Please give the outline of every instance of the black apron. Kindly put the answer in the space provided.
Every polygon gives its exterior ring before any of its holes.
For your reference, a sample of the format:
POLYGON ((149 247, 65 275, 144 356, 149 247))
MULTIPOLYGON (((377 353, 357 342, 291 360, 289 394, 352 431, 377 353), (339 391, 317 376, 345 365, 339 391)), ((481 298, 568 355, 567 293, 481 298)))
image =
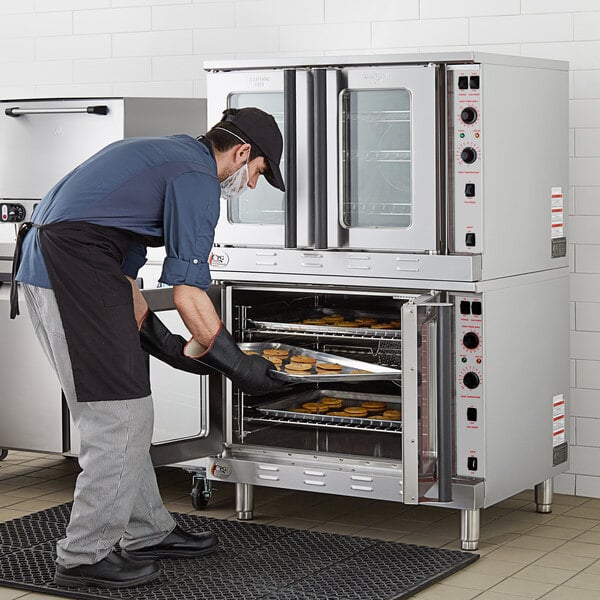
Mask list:
POLYGON ((112 227, 105 227, 83 222, 60 222, 45 225, 23 224, 19 232, 13 265, 13 286, 11 290, 11 318, 18 313, 17 285, 14 280, 18 267, 23 239, 31 227, 37 227, 43 256, 56 298, 69 351, 78 402, 108 401, 140 398, 150 395, 150 385, 145 355, 141 348, 134 312, 131 285, 121 270, 122 260, 135 242, 158 247, 163 240, 112 227))

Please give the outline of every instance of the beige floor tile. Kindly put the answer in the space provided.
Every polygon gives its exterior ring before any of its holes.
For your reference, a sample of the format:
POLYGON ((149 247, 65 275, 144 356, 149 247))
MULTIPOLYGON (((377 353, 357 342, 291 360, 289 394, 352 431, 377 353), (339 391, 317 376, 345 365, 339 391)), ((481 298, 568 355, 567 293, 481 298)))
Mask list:
POLYGON ((14 519, 20 518, 32 513, 26 511, 7 509, 2 508, 0 511, 0 522, 8 521, 14 519))
POLYGON ((470 589, 486 590, 502 581, 506 577, 503 575, 492 575, 472 572, 464 570, 444 579, 444 584, 450 586, 455 586, 470 589))
POLYGON ((553 503, 556 504, 575 506, 583 504, 589 500, 585 497, 575 496, 560 494, 555 493, 553 499, 553 503))
POLYGON ((545 583, 561 584, 574 576, 574 572, 569 570, 552 567, 548 567, 536 565, 529 565, 511 576, 517 579, 523 579, 545 583))
POLYGON ((567 587, 563 585, 554 589, 542 597, 542 600, 598 600, 599 596, 597 591, 593 590, 577 589, 567 587))
MULTIPOLYGON (((11 589, 13 588, 0 587, 0 600, 14 600, 22 598, 27 593, 23 590, 11 589)), ((49 600, 50 598, 49 596, 45 596, 45 600, 49 600)))
POLYGON ((590 590, 597 590, 599 598, 600 596, 600 575, 598 574, 589 573, 583 572, 585 573, 579 573, 574 576, 565 583, 566 586, 576 588, 580 588, 590 590))
POLYGON ((487 558, 494 560, 498 559, 504 561, 517 563, 523 566, 530 564, 536 561, 546 553, 542 551, 521 549, 504 546, 502 546, 487 554, 487 558))
POLYGON ((595 527, 600 525, 599 521, 591 519, 577 517, 573 517, 561 515, 556 517, 544 524, 549 526, 583 530, 590 530, 595 527))
POLYGON ((572 539, 581 534, 581 530, 569 528, 552 526, 552 521, 546 525, 542 525, 534 528, 528 531, 528 535, 555 539, 566 540, 572 539))
POLYGON ((358 530, 354 535, 360 537, 371 538, 379 540, 392 541, 398 541, 404 534, 400 532, 374 528, 366 528, 358 530))
POLYGON ((38 499, 31 499, 27 500, 20 500, 16 502, 9 506, 5 507, 7 509, 26 512, 35 512, 47 509, 56 506, 57 503, 52 501, 45 501, 38 499))
POLYGON ((418 595, 414 596, 415 599, 426 600, 470 600, 478 596, 480 591, 476 589, 470 589, 451 586, 443 584, 436 584, 419 593, 418 595))
POLYGON ((580 506, 573 508, 565 512, 563 516, 576 517, 591 519, 595 520, 600 521, 600 506, 594 506, 588 507, 585 504, 580 506))
POLYGON ((319 531, 328 533, 332 533, 344 535, 354 535, 358 533, 361 529, 360 527, 331 523, 323 523, 313 528, 313 531, 319 531))
POLYGON ((506 544, 507 546, 516 548, 547 551, 546 552, 555 550, 566 542, 560 539, 555 539, 530 535, 523 535, 511 541, 506 544))
POLYGON ((546 583, 521 579, 517 579, 513 576, 502 581, 488 591, 501 593, 528 598, 539 598, 550 591, 556 586, 551 583, 546 583))
POLYGON ((398 540, 402 543, 441 548, 454 541, 453 539, 445 537, 439 537, 431 535, 426 535, 420 532, 415 532, 399 537, 398 540))
POLYGON ((595 574, 600 575, 600 560, 597 560, 590 565, 583 569, 581 570, 587 573, 591 573, 595 574))
POLYGON ((600 546, 598 545, 584 543, 573 541, 566 542, 556 550, 557 553, 575 556, 582 556, 596 559, 600 557, 600 546))
POLYGON ((553 552, 545 555, 532 564, 536 565, 570 570, 576 572, 582 570, 591 565, 594 564, 596 559, 590 557, 570 556, 553 552))
POLYGON ((600 531, 592 532, 594 531, 586 531, 588 532, 580 533, 573 541, 593 544, 600 544, 600 531))
MULTIPOLYGON (((310 520, 291 517, 285 517, 287 518, 278 519, 272 522, 271 521, 271 525, 279 527, 306 530, 310 530, 322 524, 318 521, 314 521, 310 520)), ((354 531, 359 531, 356 527, 354 531)))
POLYGON ((536 596, 528 596, 508 594, 492 591, 486 591, 476 597, 479 600, 535 600, 536 596))
POLYGON ((496 559, 491 559, 487 557, 482 557, 476 562, 470 565, 464 569, 464 572, 471 572, 492 575, 499 575, 507 577, 523 569, 522 565, 512 562, 504 561, 496 559))

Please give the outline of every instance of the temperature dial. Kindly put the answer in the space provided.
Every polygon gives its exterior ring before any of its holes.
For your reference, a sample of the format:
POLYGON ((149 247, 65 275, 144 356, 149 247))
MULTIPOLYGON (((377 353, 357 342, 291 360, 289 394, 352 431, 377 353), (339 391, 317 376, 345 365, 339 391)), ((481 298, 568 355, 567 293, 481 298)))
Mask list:
POLYGON ((472 350, 478 347, 480 342, 479 338, 477 334, 473 332, 469 332, 464 335, 463 339, 463 343, 466 348, 472 350))
POLYGON ((466 373, 463 377, 463 384, 469 389, 474 389, 478 387, 480 383, 480 379, 478 374, 471 371, 466 373))
POLYGON ((465 163, 470 164, 474 163, 477 159, 477 151, 471 147, 467 147, 462 150, 460 157, 465 163))
POLYGON ((465 124, 473 124, 477 119, 478 115, 476 109, 472 107, 465 107, 461 112, 460 117, 465 124))

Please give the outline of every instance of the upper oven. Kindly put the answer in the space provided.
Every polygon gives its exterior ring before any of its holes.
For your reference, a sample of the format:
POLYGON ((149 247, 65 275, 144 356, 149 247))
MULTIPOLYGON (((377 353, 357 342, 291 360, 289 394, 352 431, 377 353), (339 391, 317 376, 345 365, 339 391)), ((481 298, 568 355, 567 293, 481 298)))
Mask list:
POLYGON ((439 183, 438 136, 440 129, 437 106, 439 65, 408 66, 351 68, 296 68, 222 71, 210 72, 208 76, 208 115, 210 125, 220 120, 222 109, 256 106, 274 115, 284 137, 282 164, 287 189, 284 194, 264 181, 233 201, 222 201, 220 218, 215 237, 218 245, 324 249, 387 250, 410 252, 437 252, 439 248, 439 183))

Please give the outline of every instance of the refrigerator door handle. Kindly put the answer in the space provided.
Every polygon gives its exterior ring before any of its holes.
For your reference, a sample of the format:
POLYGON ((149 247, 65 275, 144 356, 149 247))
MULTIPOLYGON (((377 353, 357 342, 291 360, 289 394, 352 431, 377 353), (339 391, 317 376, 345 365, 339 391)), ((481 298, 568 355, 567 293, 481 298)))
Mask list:
POLYGON ((319 68, 314 70, 314 179, 314 227, 314 248, 319 249, 328 249, 327 231, 327 123, 326 69, 319 68))
POLYGON ((296 69, 284 69, 284 142, 285 164, 285 235, 284 244, 285 248, 296 248, 298 244, 297 239, 297 155, 296 151, 297 139, 296 114, 296 69))
POLYGON ((33 108, 25 109, 17 107, 6 108, 5 113, 7 116, 16 117, 23 115, 44 114, 70 114, 83 113, 99 115, 107 115, 109 111, 108 105, 97 105, 96 106, 49 108, 33 108))

